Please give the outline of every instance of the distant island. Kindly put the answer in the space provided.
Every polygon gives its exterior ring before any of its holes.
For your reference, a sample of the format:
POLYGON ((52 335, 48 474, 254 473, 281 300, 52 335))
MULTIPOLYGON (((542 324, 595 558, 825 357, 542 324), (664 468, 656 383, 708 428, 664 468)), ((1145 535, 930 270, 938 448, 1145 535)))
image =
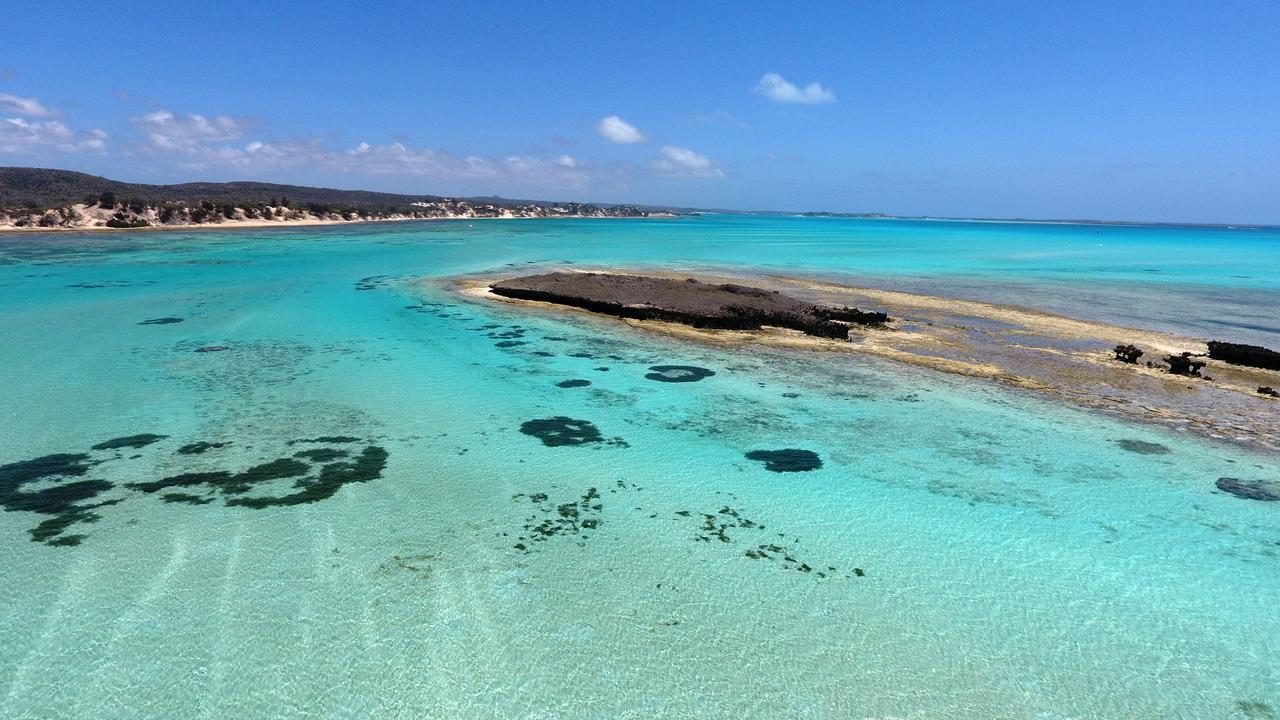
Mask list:
POLYGON ((227 226, 238 227, 458 218, 645 217, 672 216, 682 211, 667 208, 563 202, 516 201, 499 198, 458 198, 345 190, 256 182, 201 182, 167 185, 129 183, 73 171, 40 168, 0 167, 0 230, 76 230, 227 226))

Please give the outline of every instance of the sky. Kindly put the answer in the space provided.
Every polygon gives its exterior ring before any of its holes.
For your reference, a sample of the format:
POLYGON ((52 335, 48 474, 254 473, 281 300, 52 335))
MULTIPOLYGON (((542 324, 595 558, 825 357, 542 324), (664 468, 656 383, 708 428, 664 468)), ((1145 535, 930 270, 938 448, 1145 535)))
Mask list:
POLYGON ((409 193, 634 203, 751 210, 821 210, 931 216, 1118 219, 1181 222, 1280 224, 1280 2, 843 2, 553 3, 349 2, 131 2, 118 6, 52 0, 10 4, 0 45, 0 164, 74 169, 134 182, 256 180, 409 193))

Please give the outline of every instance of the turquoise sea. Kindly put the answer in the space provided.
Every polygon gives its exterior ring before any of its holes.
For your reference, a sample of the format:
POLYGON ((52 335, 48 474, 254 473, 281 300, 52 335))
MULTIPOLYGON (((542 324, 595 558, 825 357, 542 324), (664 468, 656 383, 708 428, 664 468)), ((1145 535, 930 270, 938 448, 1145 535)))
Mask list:
POLYGON ((1280 506, 1217 492, 1218 477, 1280 480, 1280 459, 1068 408, 1001 387, 862 357, 714 348, 644 335, 611 322, 469 303, 421 279, 572 263, 800 273, 886 287, 1014 303, 1134 326, 1280 347, 1280 230, 706 216, 675 219, 436 222, 297 229, 0 236, 0 718, 1277 718, 1280 714, 1280 506))

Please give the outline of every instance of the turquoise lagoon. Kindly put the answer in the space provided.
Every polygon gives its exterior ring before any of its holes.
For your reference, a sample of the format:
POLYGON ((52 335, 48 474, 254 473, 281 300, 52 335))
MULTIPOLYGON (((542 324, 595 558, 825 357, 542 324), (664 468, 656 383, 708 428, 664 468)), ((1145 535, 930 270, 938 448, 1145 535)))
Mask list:
POLYGON ((1280 507, 1215 491, 1216 478, 1280 479, 1278 458, 1066 408, 986 384, 864 358, 718 349, 647 336, 607 322, 470 303, 416 279, 565 263, 778 271, 1028 305, 1130 325, 1279 345, 1280 232, 1248 230, 702 216, 677 219, 388 224, 328 229, 0 236, 1 478, 8 509, 0 518, 0 717, 11 718, 421 717, 426 718, 1258 718, 1280 710, 1280 507), (791 448, 816 452, 823 466, 807 472, 773 472, 744 453, 791 448), (694 383, 653 380, 652 365, 692 365, 715 373, 694 383))

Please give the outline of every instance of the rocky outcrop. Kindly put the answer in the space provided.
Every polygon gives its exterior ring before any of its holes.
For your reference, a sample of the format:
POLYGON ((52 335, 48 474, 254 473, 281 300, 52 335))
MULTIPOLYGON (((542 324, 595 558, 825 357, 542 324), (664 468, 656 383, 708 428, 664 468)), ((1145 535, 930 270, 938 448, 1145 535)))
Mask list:
POLYGON ((1113 350, 1116 360, 1131 364, 1136 364, 1140 358, 1145 352, 1131 344, 1118 344, 1113 350))
POLYGON ((494 283, 490 288, 493 293, 506 297, 549 302, 576 307, 603 314, 634 319, 673 322, 707 329, 758 330, 765 325, 793 329, 818 338, 848 339, 849 323, 884 325, 888 320, 887 314, 842 307, 818 306, 776 292, 735 284, 709 284, 690 279, 681 280, 617 274, 557 272, 509 279, 494 283))
POLYGON ((1169 366, 1169 371, 1171 374, 1182 375, 1190 377, 1200 377, 1200 371, 1207 363, 1202 360, 1196 360, 1188 351, 1177 355, 1167 355, 1164 360, 1169 366))
POLYGON ((1272 370, 1280 370, 1280 352, 1258 346, 1216 341, 1208 341, 1209 358, 1233 364, 1272 370))

